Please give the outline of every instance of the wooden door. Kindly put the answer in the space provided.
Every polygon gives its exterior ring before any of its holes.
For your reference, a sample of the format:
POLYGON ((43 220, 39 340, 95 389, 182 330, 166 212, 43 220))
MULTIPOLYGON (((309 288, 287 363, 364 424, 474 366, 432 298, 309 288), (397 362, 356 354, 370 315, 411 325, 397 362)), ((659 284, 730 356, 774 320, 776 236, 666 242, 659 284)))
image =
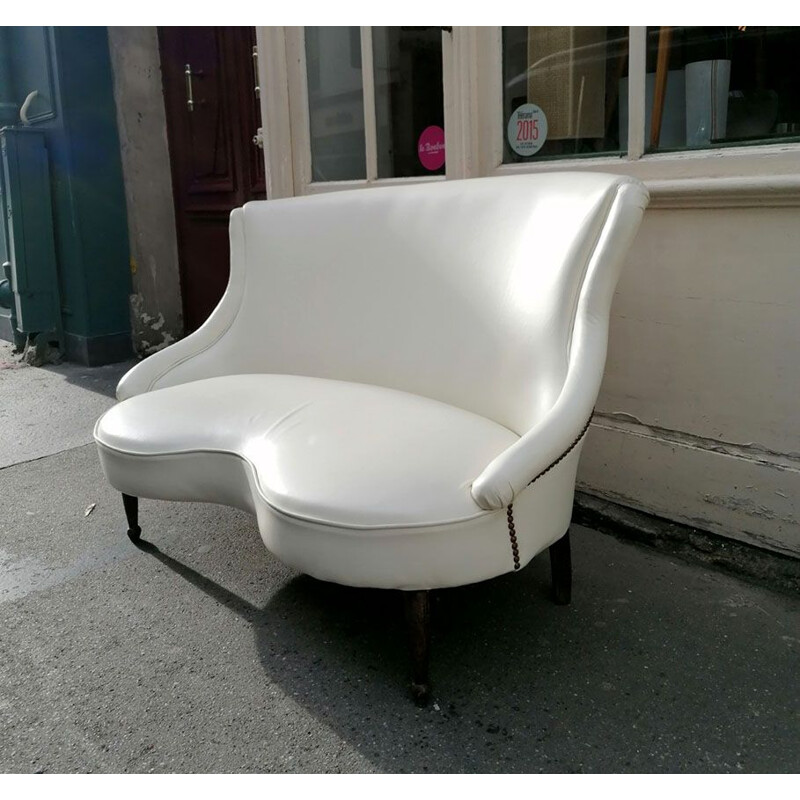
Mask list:
POLYGON ((243 27, 167 27, 158 29, 177 227, 184 320, 187 333, 195 330, 207 319, 224 292, 229 276, 228 222, 231 210, 253 199, 262 199, 266 197, 263 152, 252 140, 261 123, 254 58, 255 29, 243 27))

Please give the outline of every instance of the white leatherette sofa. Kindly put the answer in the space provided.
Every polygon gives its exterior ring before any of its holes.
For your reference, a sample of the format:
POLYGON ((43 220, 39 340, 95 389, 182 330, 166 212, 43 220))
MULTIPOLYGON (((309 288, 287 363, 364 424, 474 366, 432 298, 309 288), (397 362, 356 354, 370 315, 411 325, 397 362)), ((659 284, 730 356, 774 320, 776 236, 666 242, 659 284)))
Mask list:
POLYGON ((138 542, 137 497, 228 504, 255 514, 265 547, 289 566, 327 582, 406 591, 412 650, 412 687, 418 702, 427 699, 428 590, 468 584, 517 570, 549 547, 556 602, 569 602, 571 573, 568 535, 578 460, 604 370, 610 309, 617 279, 648 202, 647 189, 631 178, 586 172, 512 176, 330 193, 311 197, 252 202, 231 213, 231 279, 218 308, 198 331, 141 362, 124 376, 117 389, 119 402, 96 423, 95 436, 106 479, 123 494, 131 539, 138 542))

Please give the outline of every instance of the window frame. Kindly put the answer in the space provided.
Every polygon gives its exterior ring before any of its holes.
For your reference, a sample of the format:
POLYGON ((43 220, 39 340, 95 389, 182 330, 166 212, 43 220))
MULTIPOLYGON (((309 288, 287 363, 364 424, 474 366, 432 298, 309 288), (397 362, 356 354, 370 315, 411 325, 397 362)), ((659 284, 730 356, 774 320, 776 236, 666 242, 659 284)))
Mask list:
POLYGON ((366 178, 352 180, 319 182, 313 180, 305 43, 305 28, 299 27, 285 27, 285 42, 288 66, 287 73, 289 100, 289 110, 292 144, 292 157, 295 195, 309 195, 358 188, 441 181, 450 175, 419 176, 406 178, 378 178, 377 130, 373 52, 372 45, 372 26, 361 26, 360 30, 366 166, 366 178))
POLYGON ((629 26, 628 151, 623 154, 503 164, 502 27, 456 26, 442 31, 443 82, 446 156, 446 175, 378 179, 377 174, 377 139, 371 26, 361 26, 367 179, 316 183, 312 179, 304 27, 258 28, 261 79, 262 115, 265 122, 265 152, 269 197, 315 194, 346 189, 418 183, 452 179, 556 171, 600 171, 626 174, 643 180, 651 191, 653 208, 800 205, 800 143, 767 144, 658 153, 645 153, 645 88, 647 27, 629 26))
POLYGON ((500 27, 475 29, 454 28, 453 37, 478 37, 473 49, 480 60, 477 71, 484 86, 477 85, 473 94, 477 101, 472 113, 479 118, 488 118, 497 121, 488 137, 476 145, 481 166, 471 177, 569 170, 603 171, 630 175, 644 181, 650 190, 654 207, 724 207, 763 205, 800 205, 800 143, 771 144, 703 149, 664 153, 645 153, 645 89, 647 26, 630 26, 629 30, 628 151, 621 155, 555 159, 539 162, 503 164, 502 75, 502 31, 500 27))

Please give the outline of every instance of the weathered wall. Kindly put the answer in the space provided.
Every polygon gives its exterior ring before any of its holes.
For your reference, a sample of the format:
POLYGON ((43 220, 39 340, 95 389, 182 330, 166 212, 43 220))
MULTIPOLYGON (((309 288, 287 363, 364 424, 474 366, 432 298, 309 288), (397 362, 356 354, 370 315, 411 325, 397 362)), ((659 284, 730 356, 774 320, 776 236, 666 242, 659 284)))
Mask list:
POLYGON ((109 27, 108 32, 114 79, 114 86, 128 213, 133 291, 131 298, 131 316, 135 350, 143 356, 160 349, 183 335, 180 282, 172 189, 163 95, 156 27, 109 27))
POLYGON ((800 555, 800 269, 800 230, 796 208, 727 208, 723 209, 649 210, 630 256, 614 300, 606 374, 579 471, 579 489, 645 511, 779 551, 800 555))

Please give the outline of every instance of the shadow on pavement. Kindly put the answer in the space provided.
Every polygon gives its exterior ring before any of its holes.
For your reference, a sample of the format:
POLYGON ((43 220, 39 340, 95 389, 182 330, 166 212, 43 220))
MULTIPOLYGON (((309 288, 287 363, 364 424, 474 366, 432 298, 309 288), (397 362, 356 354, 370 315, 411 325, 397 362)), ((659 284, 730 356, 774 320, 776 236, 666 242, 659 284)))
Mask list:
POLYGON ((560 608, 550 603, 546 553, 520 574, 434 594, 433 704, 417 710, 410 699, 400 592, 348 588, 300 576, 287 583, 262 609, 256 607, 146 542, 139 547, 252 625, 262 668, 289 696, 334 730, 382 772, 707 772, 785 770, 786 753, 775 747, 775 732, 790 747, 792 712, 777 699, 772 709, 751 694, 758 682, 750 652, 732 648, 723 624, 711 619, 694 626, 683 604, 669 601, 678 588, 640 568, 620 595, 620 562, 608 580, 587 575, 571 607, 560 608))
POLYGON ((94 367, 90 367, 68 362, 63 362, 56 365, 47 365, 37 368, 50 373, 61 376, 65 381, 80 388, 100 394, 110 398, 115 399, 116 386, 123 375, 137 363, 134 359, 124 362, 94 367))

